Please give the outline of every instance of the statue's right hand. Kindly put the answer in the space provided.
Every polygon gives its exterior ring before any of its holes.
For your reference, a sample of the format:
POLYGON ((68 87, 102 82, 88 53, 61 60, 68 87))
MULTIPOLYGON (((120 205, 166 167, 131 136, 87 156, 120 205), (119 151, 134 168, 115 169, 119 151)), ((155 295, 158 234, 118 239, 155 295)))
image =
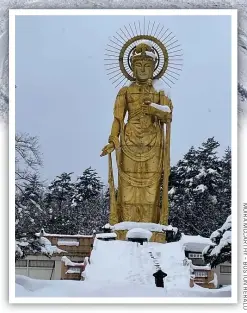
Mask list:
POLYGON ((114 151, 115 148, 113 143, 111 142, 105 146, 102 150, 101 157, 106 155, 114 151))

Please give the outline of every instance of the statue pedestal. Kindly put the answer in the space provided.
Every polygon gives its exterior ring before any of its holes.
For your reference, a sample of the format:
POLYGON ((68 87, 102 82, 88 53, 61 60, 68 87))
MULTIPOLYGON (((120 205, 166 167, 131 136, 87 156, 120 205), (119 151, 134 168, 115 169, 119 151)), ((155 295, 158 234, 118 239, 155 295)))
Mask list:
MULTIPOLYGON (((149 241, 151 242, 166 243, 166 236, 164 232, 152 231, 152 236, 150 240, 149 241)), ((126 233, 127 235, 128 230, 117 230, 113 231, 117 234, 117 240, 127 240, 126 237, 126 233)))

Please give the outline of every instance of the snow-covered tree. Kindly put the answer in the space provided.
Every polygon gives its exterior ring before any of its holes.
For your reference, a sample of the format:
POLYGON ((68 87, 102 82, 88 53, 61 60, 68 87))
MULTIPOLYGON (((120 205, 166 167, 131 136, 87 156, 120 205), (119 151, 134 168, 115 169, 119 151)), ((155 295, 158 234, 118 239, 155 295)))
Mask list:
POLYGON ((170 181, 169 200, 170 206, 169 223, 177 227, 182 231, 186 233, 194 233, 199 231, 194 225, 194 221, 196 217, 196 212, 194 212, 194 200, 193 189, 195 185, 193 187, 193 181, 194 177, 198 174, 198 152, 192 146, 186 155, 185 155, 183 159, 179 161, 177 165, 171 168, 170 181))
POLYGON ((107 197, 107 191, 104 195, 103 189, 103 185, 95 170, 88 168, 83 173, 74 183, 71 179, 71 174, 64 173, 57 177, 49 186, 45 198, 45 209, 48 220, 47 224, 45 228, 48 232, 66 234, 75 234, 79 232, 85 234, 91 233, 94 229, 98 230, 108 221, 109 211, 109 205, 107 197))
POLYGON ((61 175, 56 177, 51 183, 48 187, 48 190, 45 196, 45 201, 44 199, 46 209, 46 213, 49 217, 49 224, 46 226, 50 232, 61 233, 65 233, 63 234, 69 233, 71 225, 71 219, 73 216, 71 210, 71 204, 72 198, 74 191, 74 184, 71 180, 72 173, 62 173, 61 175))
POLYGON ((76 206, 86 200, 92 200, 98 197, 102 191, 103 185, 95 170, 94 170, 90 167, 85 170, 81 176, 79 176, 75 184, 75 187, 73 197, 73 205, 76 206))
POLYGON ((208 246, 204 249, 202 253, 204 259, 206 263, 210 263, 211 267, 215 267, 219 264, 226 262, 232 263, 231 262, 231 214, 226 220, 222 227, 213 232, 210 237, 213 243, 212 245, 208 246))
POLYGON ((229 209, 231 205, 231 149, 227 148, 223 157, 220 161, 221 177, 221 181, 217 189, 217 194, 218 204, 221 208, 226 210, 226 214, 224 214, 224 219, 230 214, 229 209))
POLYGON ((197 150, 193 146, 179 163, 171 169, 169 197, 170 205, 170 214, 169 223, 177 227, 184 233, 194 235, 209 236, 213 230, 219 227, 230 213, 229 209, 231 198, 229 181, 231 181, 229 167, 231 166, 229 149, 224 158, 220 159, 217 154, 217 149, 220 145, 214 138, 210 138, 200 146, 197 150), (221 190, 227 189, 225 195, 221 190))
POLYGON ((105 219, 109 220, 110 206, 110 195, 109 188, 108 186, 102 194, 102 204, 101 209, 102 207, 102 214, 107 218, 105 219))
POLYGON ((35 173, 36 174, 42 163, 41 155, 38 140, 38 138, 30 135, 26 133, 17 133, 15 137, 15 183, 17 191, 22 191, 28 181, 29 183, 35 173))
POLYGON ((60 249, 56 246, 52 246, 50 241, 46 238, 42 236, 33 234, 33 237, 28 239, 25 237, 21 238, 15 242, 15 260, 21 259, 26 257, 27 255, 34 254, 43 254, 47 256, 47 257, 51 257, 54 253, 60 253, 65 251, 60 249))
POLYGON ((23 186, 23 190, 20 192, 17 191, 16 195, 15 222, 16 225, 15 230, 16 234, 16 238, 20 238, 24 235, 27 238, 32 238, 33 234, 37 231, 37 228, 40 228, 42 224, 45 219, 45 214, 43 206, 43 200, 44 188, 37 175, 35 174, 30 178, 30 182, 25 182, 23 186))
POLYGON ((101 231, 101 227, 105 225, 105 224, 109 222, 109 213, 108 208, 106 205, 106 201, 104 197, 104 196, 103 192, 101 195, 96 198, 92 201, 86 199, 83 203, 83 214, 81 215, 80 232, 84 234, 91 234, 94 230, 98 232, 101 231))

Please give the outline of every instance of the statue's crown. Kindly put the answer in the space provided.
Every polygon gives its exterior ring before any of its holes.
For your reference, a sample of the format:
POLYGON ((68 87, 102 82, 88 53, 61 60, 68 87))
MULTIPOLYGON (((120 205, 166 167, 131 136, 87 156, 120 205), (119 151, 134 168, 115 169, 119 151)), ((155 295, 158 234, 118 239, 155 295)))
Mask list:
POLYGON ((153 48, 149 44, 145 43, 139 43, 134 49, 132 54, 131 59, 132 62, 139 59, 144 59, 142 58, 153 60, 151 61, 156 62, 157 58, 155 54, 155 52, 153 48))

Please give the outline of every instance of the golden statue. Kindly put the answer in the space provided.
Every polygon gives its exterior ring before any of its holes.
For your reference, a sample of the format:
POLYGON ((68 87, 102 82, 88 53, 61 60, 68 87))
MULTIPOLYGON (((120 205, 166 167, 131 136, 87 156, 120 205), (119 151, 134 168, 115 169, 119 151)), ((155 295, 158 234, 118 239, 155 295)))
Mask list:
POLYGON ((168 220, 168 180, 170 168, 170 127, 172 119, 172 102, 163 92, 154 89, 153 80, 162 76, 167 69, 169 60, 167 50, 160 40, 152 36, 144 35, 137 35, 127 41, 121 50, 119 56, 120 68, 126 78, 132 81, 130 85, 121 88, 117 95, 114 107, 114 118, 108 143, 102 150, 101 156, 108 155, 109 163, 110 207, 110 221, 111 225, 124 221, 141 222, 167 224, 168 220), (111 153, 115 150, 118 170, 118 189, 116 198, 113 176, 111 153), (162 172, 163 174, 163 186, 162 205, 160 208, 160 196, 162 172), (158 67, 161 62, 160 51, 164 52, 163 66, 158 67), (126 63, 131 70, 132 75, 126 69, 126 63), (124 59, 127 53, 128 64, 124 59))

